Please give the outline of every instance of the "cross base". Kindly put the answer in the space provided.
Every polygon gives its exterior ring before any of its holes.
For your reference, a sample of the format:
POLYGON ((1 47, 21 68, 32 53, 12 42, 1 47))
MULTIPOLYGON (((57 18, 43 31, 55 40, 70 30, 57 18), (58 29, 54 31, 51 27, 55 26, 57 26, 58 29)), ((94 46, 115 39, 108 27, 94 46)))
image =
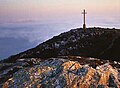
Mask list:
POLYGON ((83 24, 83 29, 85 33, 86 31, 86 24, 83 24))

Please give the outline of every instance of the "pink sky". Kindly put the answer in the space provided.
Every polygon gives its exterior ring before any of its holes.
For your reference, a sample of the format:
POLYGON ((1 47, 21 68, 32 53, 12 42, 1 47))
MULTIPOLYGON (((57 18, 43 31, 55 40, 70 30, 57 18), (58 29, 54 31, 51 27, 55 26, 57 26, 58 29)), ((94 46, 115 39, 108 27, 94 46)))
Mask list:
POLYGON ((28 20, 40 20, 41 22, 44 21, 63 21, 78 22, 82 20, 82 16, 81 13, 83 9, 86 9, 88 14, 87 15, 87 20, 90 21, 100 20, 100 21, 105 19, 109 19, 111 21, 115 21, 113 20, 119 21, 120 19, 120 0, 1 0, 0 3, 0 22, 20 21, 28 20))

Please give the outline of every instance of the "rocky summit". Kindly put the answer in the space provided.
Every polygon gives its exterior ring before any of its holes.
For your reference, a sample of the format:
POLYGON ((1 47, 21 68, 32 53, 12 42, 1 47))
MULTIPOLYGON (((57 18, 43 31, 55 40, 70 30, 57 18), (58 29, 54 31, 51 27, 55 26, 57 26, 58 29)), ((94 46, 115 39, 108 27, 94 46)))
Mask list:
POLYGON ((63 33, 48 40, 40 44, 34 48, 28 50, 20 53, 16 55, 13 55, 4 60, 0 61, 0 87, 5 88, 22 88, 20 87, 29 88, 49 88, 47 87, 54 88, 120 88, 120 30, 118 29, 114 29, 94 27, 95 28, 87 28, 85 33, 82 28, 73 29, 67 32, 63 33))
POLYGON ((4 83, 2 87, 5 88, 120 88, 120 69, 118 68, 113 67, 109 61, 102 61, 98 59, 92 58, 86 58, 75 56, 77 57, 65 57, 53 58, 49 58, 49 59, 44 61, 40 61, 39 64, 35 65, 31 67, 26 67, 13 74, 13 77, 10 78, 4 83), (90 63, 87 63, 88 62, 90 63))
POLYGON ((28 50, 20 53, 16 55, 14 55, 10 57, 3 61, 7 62, 11 62, 15 61, 19 58, 44 58, 48 58, 60 56, 66 56, 70 55, 75 56, 94 57, 99 58, 113 60, 120 60, 120 31, 119 29, 115 29, 103 28, 96 27, 94 28, 87 28, 85 33, 82 28, 73 29, 67 32, 61 34, 50 39, 40 44, 34 48, 28 50))

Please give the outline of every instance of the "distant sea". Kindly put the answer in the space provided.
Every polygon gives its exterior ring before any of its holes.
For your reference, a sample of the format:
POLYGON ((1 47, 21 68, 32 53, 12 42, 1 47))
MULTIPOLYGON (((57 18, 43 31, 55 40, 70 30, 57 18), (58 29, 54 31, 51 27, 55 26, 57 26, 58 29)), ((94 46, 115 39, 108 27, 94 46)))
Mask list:
MULTIPOLYGON (((45 41, 63 32, 65 32, 71 29, 81 27, 83 26, 78 23, 77 24, 73 23, 63 23, 65 22, 61 23, 48 23, 32 22, 24 23, 26 22, 22 23, 1 23, 0 26, 0 60, 4 59, 12 55, 14 55, 24 51, 28 49, 32 48, 45 41)), ((102 25, 102 27, 110 27, 111 24, 109 24, 109 26, 107 22, 107 26, 106 25, 102 25)), ((116 26, 119 28, 120 28, 120 26, 116 26)))

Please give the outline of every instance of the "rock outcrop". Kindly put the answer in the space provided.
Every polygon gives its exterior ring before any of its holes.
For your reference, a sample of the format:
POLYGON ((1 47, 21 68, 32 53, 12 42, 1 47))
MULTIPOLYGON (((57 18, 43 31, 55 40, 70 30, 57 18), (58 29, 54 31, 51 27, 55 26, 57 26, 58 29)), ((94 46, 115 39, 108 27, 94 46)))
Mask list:
MULTIPOLYGON (((13 74, 13 77, 8 80, 3 84, 3 88, 41 88, 120 88, 120 73, 119 68, 112 67, 108 61, 106 64, 106 62, 101 65, 99 65, 94 68, 93 67, 91 63, 91 67, 89 63, 83 64, 84 63, 77 60, 76 60, 61 58, 50 58, 50 59, 43 61, 39 62, 39 64, 31 67, 26 67, 13 74)), ((86 61, 88 60, 94 63, 99 60, 92 58, 88 58, 90 59, 86 59, 86 61)), ((82 59, 84 58, 80 58, 78 59, 82 59)))

